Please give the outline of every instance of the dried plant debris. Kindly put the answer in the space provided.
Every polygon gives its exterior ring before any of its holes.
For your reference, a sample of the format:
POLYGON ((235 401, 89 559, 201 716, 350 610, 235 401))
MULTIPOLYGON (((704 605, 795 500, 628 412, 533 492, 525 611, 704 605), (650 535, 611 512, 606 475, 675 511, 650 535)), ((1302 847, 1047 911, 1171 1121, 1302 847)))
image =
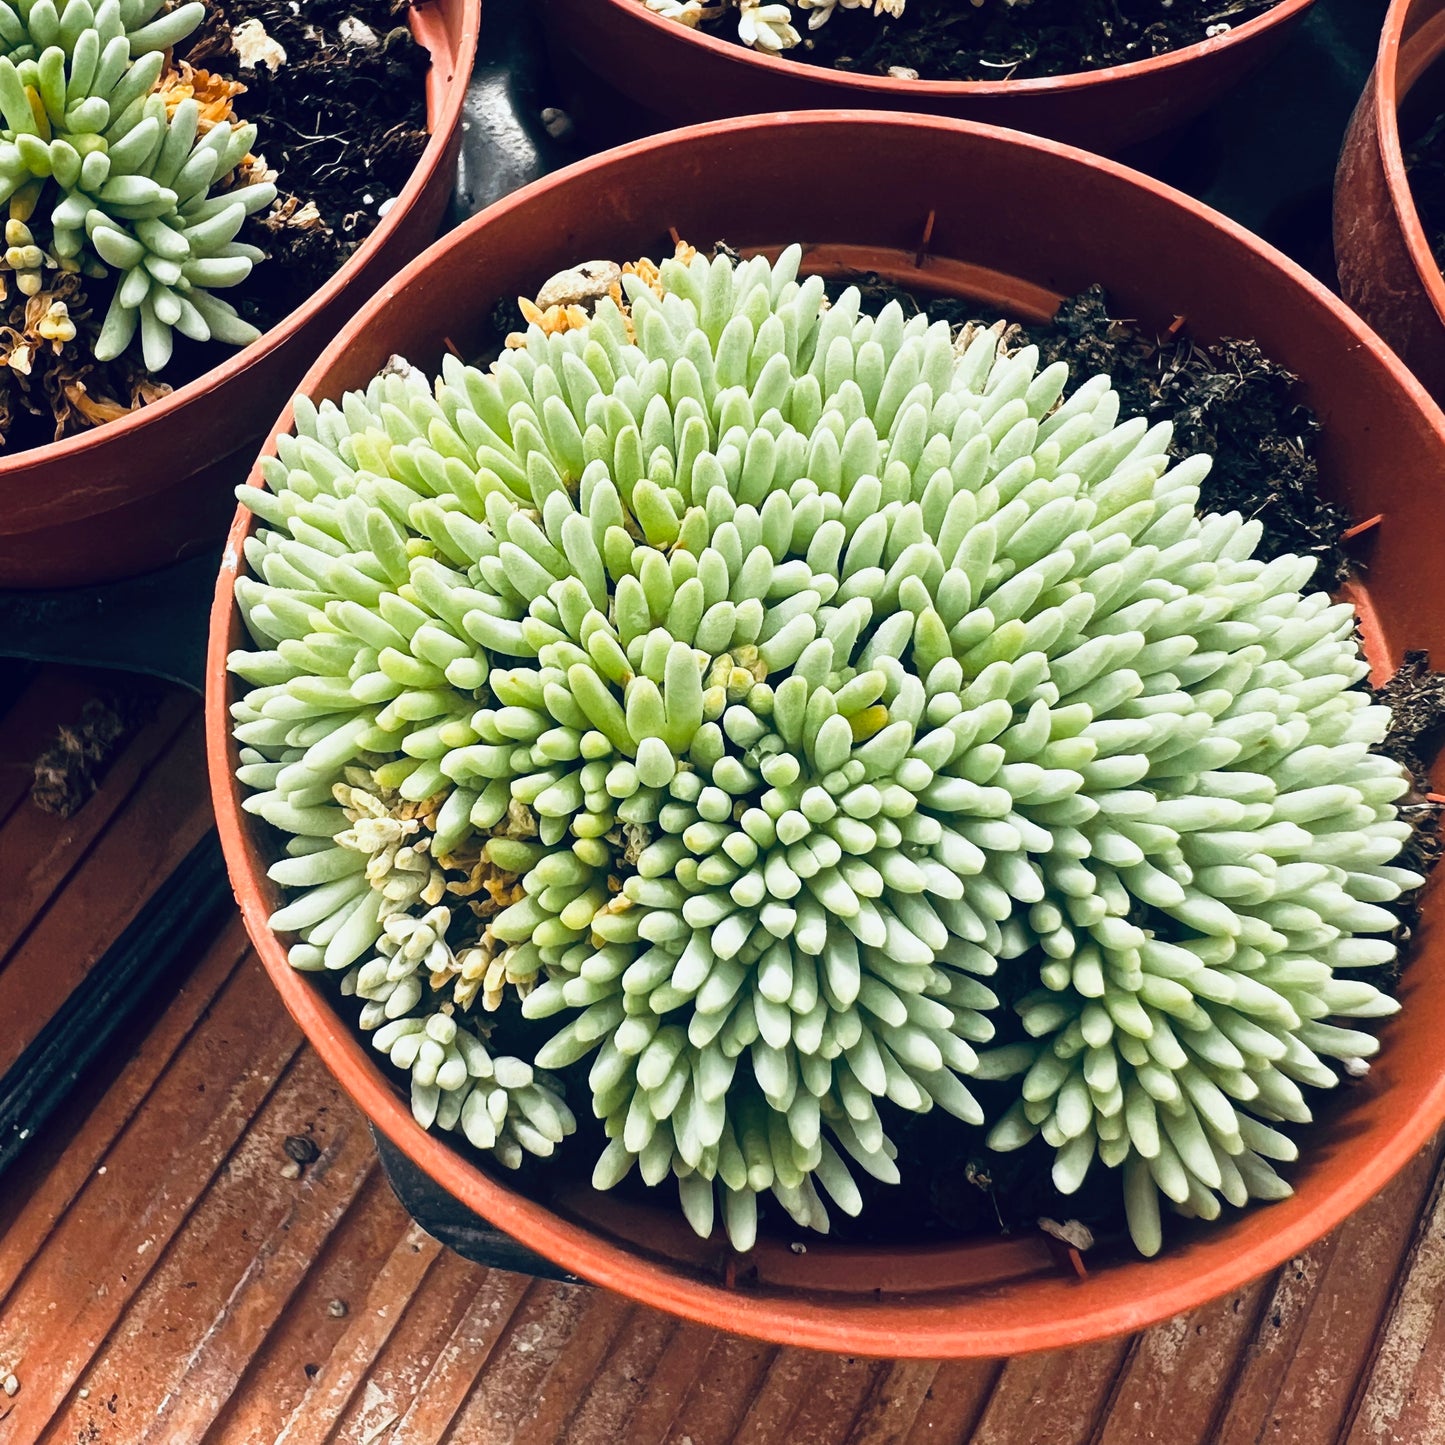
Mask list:
POLYGON ((139 357, 128 352, 108 362, 96 361, 93 349, 101 323, 86 293, 86 279, 75 273, 51 273, 49 286, 34 296, 14 295, 0 322, 0 445, 12 438, 16 423, 36 429, 35 441, 55 441, 117 418, 170 393, 172 386, 147 374, 139 357))
POLYGON ((132 688, 117 688, 86 701, 77 723, 60 725, 55 740, 35 761, 31 796, 36 807, 60 817, 73 816, 95 792, 121 746, 143 715, 149 691, 143 684, 132 688))
MULTIPOLYGON (((854 72, 909 78, 907 71, 928 80, 1006 80, 1080 72, 1143 60, 1217 36, 1271 9, 1278 0, 971 0, 880 0, 872 5, 842 0, 800 0, 794 13, 802 42, 785 51, 786 57, 854 72), (817 28, 802 24, 802 11, 817 28), (826 12, 826 24, 813 18, 826 12)), ((739 17, 731 7, 710 5, 697 14, 705 27, 729 38, 739 38, 739 17)), ((759 9, 743 3, 742 14, 759 9)), ((667 0, 685 13, 687 5, 667 0)))
POLYGON ((430 58, 408 30, 406 0, 311 0, 303 7, 281 0, 206 0, 207 17, 180 59, 207 76, 233 77, 244 88, 243 113, 258 125, 265 168, 273 174, 280 195, 276 207, 248 223, 242 237, 284 264, 265 268, 255 284, 235 292, 241 312, 263 329, 281 319, 322 285, 373 230, 405 184, 427 142, 425 80, 430 58))

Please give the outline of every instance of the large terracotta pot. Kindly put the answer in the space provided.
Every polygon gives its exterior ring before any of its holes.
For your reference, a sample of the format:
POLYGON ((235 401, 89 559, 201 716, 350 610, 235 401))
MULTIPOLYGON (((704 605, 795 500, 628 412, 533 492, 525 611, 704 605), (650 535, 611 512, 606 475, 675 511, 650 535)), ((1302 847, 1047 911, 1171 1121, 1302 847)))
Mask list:
MULTIPOLYGON (((1182 315, 1199 337, 1248 336, 1302 378, 1304 396, 1324 424, 1319 463, 1332 493, 1357 516, 1386 514, 1371 534, 1372 645, 1381 668, 1408 646, 1445 649, 1445 595, 1438 583, 1445 517, 1436 499, 1445 464, 1445 419, 1384 344, 1305 272, 1230 221, 1144 176, 1055 143, 967 123, 922 117, 843 112, 766 116, 672 132, 585 161, 514 194, 436 244, 350 322, 303 381, 302 392, 318 401, 364 385, 394 352, 434 369, 447 338, 467 354, 497 298, 532 293, 552 271, 583 259, 669 252, 668 226, 702 244, 722 235, 741 248, 805 241, 812 268, 871 268, 914 286, 976 297, 982 313, 1044 318, 1064 295, 1097 281, 1111 289, 1119 313, 1161 326, 1182 315), (930 218, 928 254, 914 265, 930 218)), ((1445 1012, 1445 948, 1428 920, 1403 985, 1404 1012, 1385 1026, 1383 1056, 1362 1084, 1327 1102, 1294 1178, 1297 1195, 1196 1230, 1176 1221, 1162 1258, 1092 1258, 1086 1280, 1058 1273, 1041 1238, 867 1248, 810 1240, 805 1255, 770 1237, 741 1260, 718 1241, 699 1242, 665 1197, 645 1208, 574 1186, 540 1203, 412 1119, 406 1100, 312 974, 294 972, 266 924, 278 894, 265 878, 264 840, 240 805, 224 658, 243 638, 233 591, 252 517, 242 510, 231 532, 214 602, 208 671, 207 728, 212 791, 231 876, 251 938, 294 1018, 370 1119, 417 1167, 464 1205, 575 1274, 696 1320, 782 1342, 885 1356, 989 1356, 1070 1345, 1140 1328, 1246 1283, 1309 1245, 1376 1193, 1445 1120, 1445 1069, 1437 1022, 1445 1012)))
MULTIPOLYGON (((1395 0, 1388 11, 1375 66, 1351 120, 1336 175, 1334 201, 1334 243, 1341 290, 1348 301, 1393 346, 1437 399, 1445 399, 1445 283, 1416 210, 1402 152, 1399 112, 1413 91, 1423 99, 1424 79, 1445 52, 1445 0, 1395 0)), ((1429 80, 1440 108, 1445 108, 1445 74, 1438 72, 1429 80)))
POLYGON ((1273 9, 1221 35, 1160 56, 1093 71, 1030 79, 973 82, 896 80, 885 76, 855 74, 767 55, 661 18, 638 0, 544 0, 544 13, 554 50, 649 113, 675 125, 772 110, 860 107, 935 114, 1004 125, 1110 154, 1157 136, 1198 114, 1281 46, 1314 0, 1282 0, 1273 9))
POLYGON ((463 103, 476 45, 481 0, 430 0, 409 10, 411 28, 433 58, 427 81, 427 110, 431 138, 394 207, 345 264, 307 302, 255 342, 162 400, 112 423, 53 444, 0 456, 0 587, 50 587, 103 581, 153 570, 221 538, 232 509, 231 487, 242 480, 271 420, 319 352, 359 304, 436 236, 452 190, 463 103))

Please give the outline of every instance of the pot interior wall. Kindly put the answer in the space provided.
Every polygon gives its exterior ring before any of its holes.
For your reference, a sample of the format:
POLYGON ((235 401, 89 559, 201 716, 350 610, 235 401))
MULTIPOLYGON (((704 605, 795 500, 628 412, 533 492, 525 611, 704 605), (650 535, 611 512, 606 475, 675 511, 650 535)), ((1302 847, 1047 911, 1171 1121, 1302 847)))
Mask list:
MULTIPOLYGON (((305 387, 318 400, 364 384, 395 353, 433 369, 445 347, 473 356, 486 344, 486 320, 498 300, 534 293, 551 272, 584 260, 670 253, 669 227, 701 247, 721 239, 741 249, 807 242, 815 263, 871 265, 919 288, 975 297, 982 315, 1047 315, 1051 299, 1103 282, 1118 314, 1152 327, 1183 316, 1198 337, 1246 336, 1301 377, 1306 399, 1324 424, 1320 466, 1328 487, 1358 518, 1385 513, 1368 546, 1368 583, 1388 654, 1422 646, 1445 658, 1445 598, 1438 579, 1445 520, 1434 491, 1445 472, 1445 436, 1439 416, 1383 349, 1300 272, 1282 272, 1280 258, 1185 198, 1142 186, 1131 174, 1011 133, 924 121, 825 114, 673 134, 611 154, 518 194, 447 238, 357 319, 305 387)), ((1382 1057, 1367 1079, 1327 1104, 1292 1175, 1299 1192, 1288 1202, 1249 1210, 1200 1231, 1177 1229, 1160 1261, 1100 1260, 1081 1283, 1058 1273, 1040 1241, 980 1242, 912 1249, 845 1247, 810 1238, 806 1254, 792 1254, 786 1240, 765 1240, 747 1261, 732 1327, 779 1336, 780 1325, 751 1316, 751 1303, 805 1299, 822 1319, 848 1310, 849 1348, 885 1353, 998 1353, 1058 1338, 1009 1334, 1024 1312, 1081 1339, 1150 1322, 1250 1279, 1310 1242, 1381 1186, 1434 1129, 1445 1109, 1436 1021, 1445 1011, 1445 977, 1436 930, 1426 921, 1402 989, 1406 1010, 1385 1027, 1382 1057), (886 1304, 906 1297, 908 1334, 886 1304)), ((640 1209, 579 1188, 550 1202, 556 1213, 665 1266, 653 1279, 653 1301, 697 1314, 696 1284, 717 1285, 725 1251, 695 1239, 661 1190, 658 1209, 640 1209)), ((412 1127, 408 1152, 475 1208, 497 1215, 495 1194, 480 1170, 412 1127)), ((363 1058, 366 1050, 329 1025, 323 1050, 363 1058)), ((636 1291, 622 1271, 582 1270, 636 1291)), ((396 1140, 410 1120, 381 1124, 396 1140)), ((825 1335, 788 1335, 815 1344, 825 1335)))

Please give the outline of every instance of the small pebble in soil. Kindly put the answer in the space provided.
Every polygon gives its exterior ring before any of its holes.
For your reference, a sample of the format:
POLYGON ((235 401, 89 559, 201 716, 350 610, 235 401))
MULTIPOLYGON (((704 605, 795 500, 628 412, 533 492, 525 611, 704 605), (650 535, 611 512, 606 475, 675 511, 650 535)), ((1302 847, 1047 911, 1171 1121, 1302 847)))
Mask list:
POLYGON ((296 1180, 301 1177, 302 1171, 300 1164, 293 1160, 288 1160, 279 1171, 280 1177, 289 1180, 296 1180))
POLYGON ((349 1311, 347 1301, 337 1298, 331 1300, 327 1306, 328 1314, 333 1318, 339 1319, 346 1317, 349 1311))
POLYGON ((544 312, 555 306, 579 305, 606 295, 612 286, 620 281, 622 273, 618 263, 605 260, 593 260, 554 274, 541 288, 535 299, 536 308, 544 312))
POLYGON ((381 43, 379 37, 372 28, 354 16, 347 16, 339 22, 338 33, 342 41, 349 46, 373 49, 381 43))
POLYGON ((11 1372, 4 1377, 3 1384, 4 1393, 8 1396, 13 1397, 18 1394, 20 1387, 20 1382, 15 1373, 11 1372))
POLYGON ((318 1157, 320 1151, 314 1141, 309 1136, 292 1134, 286 1137, 283 1148, 290 1159, 303 1166, 310 1164, 318 1157))
POLYGON ((285 49, 270 36, 260 20, 252 18, 234 27, 231 32, 231 41, 241 70, 254 69, 263 64, 274 73, 286 62, 287 56, 285 49))
POLYGON ((553 139, 561 140, 570 136, 574 128, 573 119, 564 111, 555 107, 547 107, 541 111, 540 118, 544 128, 553 139))

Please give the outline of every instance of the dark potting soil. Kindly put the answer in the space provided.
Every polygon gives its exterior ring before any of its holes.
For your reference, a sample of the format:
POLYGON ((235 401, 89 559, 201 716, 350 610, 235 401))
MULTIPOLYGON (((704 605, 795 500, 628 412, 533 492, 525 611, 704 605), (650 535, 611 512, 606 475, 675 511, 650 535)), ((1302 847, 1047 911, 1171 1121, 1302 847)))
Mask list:
POLYGON ((408 0, 206 0, 207 17, 179 59, 244 82, 247 91, 236 99, 237 115, 259 127, 256 151, 275 175, 284 221, 253 217, 241 238, 269 253, 245 283, 225 294, 243 315, 263 330, 283 319, 328 279, 378 224, 384 207, 401 192, 428 140, 424 85, 430 57, 407 28, 408 0), (231 39, 234 28, 256 19, 285 51, 287 60, 274 71, 264 63, 241 70, 231 39), (309 205, 315 208, 316 220, 299 216, 309 205))
MULTIPOLYGON (((406 28, 407 0, 261 0, 209 0, 203 25, 176 50, 175 61, 245 89, 233 96, 234 118, 259 126, 255 153, 275 175, 279 203, 265 214, 249 218, 239 238, 267 253, 241 285, 217 293, 263 332, 280 322, 325 283, 378 225, 386 205, 403 188, 428 140, 425 83, 430 57, 406 28), (286 54, 274 71, 264 62, 243 69, 231 39, 233 28, 256 20, 286 54)), ((48 345, 34 345, 28 374, 0 369, 0 444, 10 454, 88 429, 167 394, 236 354, 230 345, 191 342, 176 334, 173 359, 157 377, 146 374, 136 353, 100 365, 71 345, 57 358, 48 345)), ((93 339, 109 305, 115 281, 70 276, 50 286, 82 331, 93 339)), ((13 297, 0 316, 0 340, 7 356, 27 333, 25 297, 13 297)))
MULTIPOLYGON (((1061 0, 1031 0, 1011 4, 1004 0, 907 0, 902 16, 875 15, 869 3, 850 10, 838 6, 828 21, 815 30, 807 30, 805 12, 798 18, 804 44, 783 53, 784 57, 852 72, 887 75, 892 67, 911 69, 925 80, 998 81, 1090 71, 1149 58, 1201 42, 1217 27, 1236 27, 1270 10, 1279 0, 1061 0)), ((737 41, 737 15, 731 8, 707 28, 725 38, 737 41)))
MULTIPOLYGON (((1200 343, 1182 327, 1159 339, 1109 313, 1107 295, 1096 287, 1065 301, 1050 323, 1006 329, 1005 345, 1037 344, 1045 361, 1064 360, 1071 368, 1070 390, 1092 375, 1107 371, 1121 397, 1121 415, 1174 421, 1173 454, 1180 457, 1207 450, 1217 459, 1200 495, 1204 510, 1237 510, 1264 522, 1261 556, 1293 551, 1320 557, 1317 584, 1333 588, 1350 573, 1342 537, 1351 520, 1319 493, 1314 451, 1320 425, 1295 394, 1295 379, 1246 340, 1200 343)), ((1104 1249, 1128 1249, 1120 1172, 1094 1164, 1079 1191, 1065 1196, 1054 1188, 1050 1174, 1054 1151, 1039 1136, 1023 1149, 1000 1154, 986 1147, 987 1128, 970 1126, 938 1109, 919 1116, 883 1102, 879 1110, 898 1151, 903 1182, 886 1186, 853 1169, 865 1206, 856 1220, 830 1207, 831 1238, 840 1242, 891 1244, 1032 1234, 1043 1221, 1084 1226, 1104 1249)), ((1439 808, 1427 798, 1429 768, 1445 735, 1445 674, 1430 671, 1425 653, 1409 653, 1398 673, 1376 695, 1396 712, 1382 750, 1410 769, 1417 786, 1402 802, 1402 814, 1416 829, 1399 863, 1427 875, 1440 855, 1439 808)), ((527 1156, 516 1174, 500 1169, 455 1133, 449 1141, 511 1186, 544 1201, 585 1182, 607 1139, 588 1106, 591 1057, 560 1071, 578 1131, 552 1162, 527 1156)), ((856 279, 871 310, 891 300, 959 327, 977 318, 978 303, 909 293, 870 276, 856 279)), ((987 981, 1000 997, 993 1047, 1025 1038, 1012 1004, 1036 986, 1031 969, 1018 966, 987 981)), ((556 1026, 525 1021, 510 1000, 495 1020, 496 1047, 528 1058, 556 1026)), ((806 1247, 819 1237, 797 1226, 769 1196, 759 1199, 759 1232, 806 1247)), ((648 1188, 634 1169, 613 1191, 615 1197, 676 1208, 676 1182, 648 1188)), ((998 1118, 1016 1096, 1017 1081, 968 1083, 990 1121, 998 1118)), ((485 346, 523 324, 514 303, 503 303, 489 316, 485 346)), ((1405 950, 1421 907, 1418 892, 1393 905, 1400 922, 1393 940, 1405 950)), ((1386 969, 1354 971, 1383 988, 1393 987, 1407 958, 1403 955, 1386 969)), ((1337 1091, 1317 1093, 1322 1110, 1351 1086, 1345 1078, 1337 1091)))
POLYGON ((1445 112, 1436 116, 1415 142, 1405 149, 1404 159, 1415 203, 1438 266, 1445 270, 1445 112))

